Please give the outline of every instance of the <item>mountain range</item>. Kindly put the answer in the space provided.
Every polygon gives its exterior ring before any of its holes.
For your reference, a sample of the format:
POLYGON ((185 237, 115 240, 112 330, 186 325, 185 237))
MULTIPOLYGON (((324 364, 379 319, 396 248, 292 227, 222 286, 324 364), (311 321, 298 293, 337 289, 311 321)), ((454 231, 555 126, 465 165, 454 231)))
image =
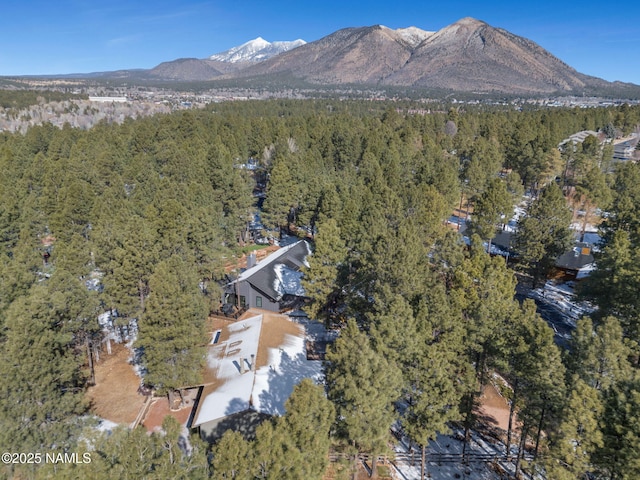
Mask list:
MULTIPOLYGON (((628 91, 640 96, 640 87, 622 82, 610 82, 580 73, 532 41, 468 16, 435 32, 412 27, 393 30, 381 25, 341 29, 316 41, 269 42, 259 37, 242 45, 204 59, 186 58, 165 62, 150 70, 133 72, 131 76, 159 81, 201 81, 222 80, 226 83, 251 80, 251 85, 272 84, 276 81, 312 85, 355 85, 379 87, 404 87, 478 93, 500 93, 517 95, 584 94, 612 91, 628 91)), ((126 72, 117 72, 119 78, 126 76, 126 72)))
POLYGON ((260 62, 305 44, 306 42, 300 39, 293 41, 277 41, 272 43, 267 41, 260 37, 233 48, 226 51, 210 56, 209 59, 212 60, 233 63, 241 63, 245 62, 254 63, 260 62))
MULTIPOLYGON (((153 69, 146 71, 146 75, 154 79, 180 81, 206 81, 242 70, 248 66, 258 63, 305 44, 304 40, 269 42, 259 37, 241 45, 213 55, 205 59, 185 58, 161 63, 153 69)), ((137 72, 138 77, 141 72, 137 72)))

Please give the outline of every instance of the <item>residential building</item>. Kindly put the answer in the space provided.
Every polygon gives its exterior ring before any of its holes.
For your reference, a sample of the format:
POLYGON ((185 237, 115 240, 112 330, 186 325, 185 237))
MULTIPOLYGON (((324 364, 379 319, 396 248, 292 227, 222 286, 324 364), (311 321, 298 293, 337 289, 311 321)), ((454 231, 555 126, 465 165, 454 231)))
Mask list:
POLYGON ((204 380, 188 426, 197 429, 204 440, 215 441, 229 428, 250 437, 257 426, 269 416, 285 414, 284 405, 296 385, 305 378, 313 378, 319 381, 322 377, 322 361, 307 360, 304 326, 290 320, 287 316, 262 310, 250 309, 237 321, 229 323, 211 332, 207 353, 204 380))
POLYGON ((304 291, 300 282, 302 276, 301 267, 306 264, 306 257, 311 253, 309 245, 306 240, 301 240, 273 253, 257 264, 254 259, 247 265, 247 269, 234 280, 226 285, 223 295, 222 304, 233 305, 239 308, 258 308, 278 312, 298 306, 304 297, 304 291))

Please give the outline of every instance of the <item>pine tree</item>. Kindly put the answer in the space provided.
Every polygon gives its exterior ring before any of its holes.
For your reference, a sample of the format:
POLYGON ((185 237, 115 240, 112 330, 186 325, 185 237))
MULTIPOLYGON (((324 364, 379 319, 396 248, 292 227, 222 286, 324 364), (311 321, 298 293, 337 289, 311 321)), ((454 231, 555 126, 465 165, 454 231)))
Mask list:
POLYGON ((57 269, 60 268, 71 273, 78 278, 82 278, 87 279, 93 267, 92 263, 91 246, 85 237, 77 233, 72 235, 65 241, 56 238, 56 240, 51 257, 48 261, 53 263, 57 269))
POLYGON ((607 178, 600 168, 593 166, 586 174, 577 185, 576 190, 580 198, 584 215, 582 229, 582 237, 584 237, 588 223, 597 207, 603 210, 608 208, 612 200, 612 192, 607 182, 607 178))
POLYGON ((389 284, 384 284, 374 298, 374 310, 370 316, 370 327, 371 343, 376 352, 390 361, 398 365, 404 365, 411 364, 416 355, 420 353, 421 342, 418 333, 418 327, 414 312, 409 302, 401 295, 393 292, 389 284))
POLYGON ((638 206, 640 199, 640 191, 638 187, 640 179, 640 169, 637 165, 624 163, 618 166, 613 187, 614 197, 607 220, 601 226, 603 241, 600 251, 595 253, 596 261, 598 267, 586 281, 580 290, 580 295, 596 303, 599 308, 595 316, 601 319, 611 314, 621 322, 625 336, 636 342, 640 342, 640 307, 639 298, 637 294, 640 271, 638 264, 640 257, 640 210, 638 206))
POLYGON ((485 190, 479 195, 474 208, 473 220, 471 226, 471 231, 478 234, 482 240, 488 241, 490 250, 491 241, 495 235, 497 227, 499 223, 505 223, 502 219, 511 215, 513 211, 512 197, 507 190, 505 182, 498 178, 493 178, 488 183, 485 190))
POLYGON ((378 354, 371 348, 369 339, 365 333, 359 331, 355 321, 350 320, 331 350, 327 353, 328 367, 327 371, 328 395, 336 406, 338 418, 338 431, 342 436, 356 447, 359 452, 366 451, 373 455, 372 472, 376 472, 376 456, 385 450, 390 427, 395 417, 392 405, 400 394, 401 374, 397 367, 378 354))
POLYGON ((255 478, 252 472, 254 468, 253 445, 242 437, 238 431, 227 430, 220 439, 214 446, 212 452, 212 459, 213 479, 220 479, 251 480, 255 478))
POLYGON ((158 264, 149 280, 150 294, 144 313, 139 322, 139 334, 137 346, 143 349, 143 360, 146 371, 145 382, 157 389, 159 393, 169 393, 170 401, 174 392, 184 387, 198 384, 204 359, 204 324, 207 314, 207 306, 198 287, 198 280, 189 266, 181 257, 173 256, 158 264))
POLYGON ((483 137, 478 137, 473 143, 468 150, 461 151, 463 163, 463 176, 467 190, 472 198, 474 199, 480 196, 492 181, 502 166, 502 154, 499 143, 494 138, 490 139, 483 137))
POLYGON ((9 145, 5 144, 0 147, 0 255, 5 255, 14 247, 18 240, 19 234, 19 220, 23 202, 23 195, 18 194, 17 189, 18 183, 20 176, 20 170, 16 165, 13 152, 9 145))
POLYGON ((534 456, 538 454, 542 433, 545 425, 552 424, 558 416, 563 405, 565 389, 565 369, 561 361, 560 352, 553 339, 553 330, 537 315, 535 304, 529 300, 522 304, 521 310, 514 312, 514 322, 506 357, 506 372, 512 387, 511 404, 507 437, 507 451, 511 452, 511 444, 516 411, 521 424, 521 440, 517 460, 519 464, 527 432, 536 432, 534 456))
POLYGON ((631 381, 620 382, 614 386, 605 394, 604 401, 605 406, 601 421, 601 426, 604 446, 593 453, 592 460, 602 475, 609 479, 632 480, 640 477, 640 382, 636 379, 631 381))
MULTIPOLYGON (((163 431, 150 434, 142 426, 132 430, 125 427, 118 427, 108 434, 102 433, 90 438, 91 450, 91 465, 77 465, 74 472, 86 475, 90 470, 91 477, 99 480, 117 478, 128 480, 142 479, 161 480, 168 478, 183 480, 203 480, 209 477, 209 468, 205 446, 197 439, 184 439, 181 425, 173 418, 168 416, 163 422, 163 431)), ((72 478, 66 470, 60 478, 72 478)))
POLYGON ((267 197, 263 206, 263 213, 262 218, 266 226, 280 228, 295 222, 295 213, 299 206, 299 187, 295 182, 291 170, 294 165, 292 165, 291 157, 288 155, 276 160, 270 172, 267 188, 267 197))
POLYGON ((286 414, 278 420, 278 427, 284 430, 286 437, 291 439, 304 460, 300 464, 301 478, 310 479, 322 479, 328 464, 328 456, 330 444, 330 430, 335 419, 335 410, 332 403, 326 398, 324 390, 321 386, 316 385, 309 379, 305 379, 296 386, 285 404, 286 414))
POLYGON ((460 420, 462 416, 458 406, 461 401, 463 392, 460 387, 454 358, 446 346, 436 343, 426 348, 420 355, 418 365, 414 366, 410 392, 411 400, 403 418, 403 426, 408 435, 421 446, 421 478, 425 478, 426 458, 426 449, 429 441, 434 440, 437 434, 449 432, 449 422, 460 420))
POLYGON ((336 299, 339 269, 345 260, 347 251, 340 236, 340 229, 334 219, 329 219, 324 222, 318 224, 318 232, 315 238, 313 254, 307 258, 310 267, 303 267, 302 285, 305 291, 305 295, 311 299, 311 303, 305 309, 311 318, 317 318, 323 313, 330 314, 329 308, 332 302, 336 299))
POLYGON ((576 329, 572 332, 571 345, 571 354, 566 356, 568 367, 572 373, 578 375, 587 385, 600 391, 606 390, 619 382, 628 380, 634 375, 630 360, 632 353, 629 342, 624 339, 620 323, 615 317, 607 317, 594 329, 592 320, 586 316, 578 321, 576 329))
POLYGON ((0 423, 3 427, 0 431, 0 443, 5 451, 40 451, 54 448, 61 449, 70 448, 74 443, 82 421, 77 417, 87 409, 82 397, 83 378, 78 360, 72 347, 73 341, 72 335, 65 331, 65 326, 71 319, 65 311, 65 305, 58 305, 47 284, 31 287, 28 294, 15 300, 6 312, 5 338, 0 351, 0 366, 3 380, 0 384, 0 423))
POLYGON ((549 419, 558 414, 563 403, 565 392, 565 368, 561 361, 560 349, 555 345, 553 331, 546 322, 536 315, 531 301, 524 308, 519 328, 523 343, 527 348, 520 357, 521 362, 516 364, 513 372, 518 382, 518 387, 522 400, 519 417, 522 423, 520 445, 515 470, 519 468, 528 431, 536 431, 534 454, 534 460, 537 456, 543 431, 549 419))
POLYGON ((99 312, 99 304, 96 291, 89 291, 83 281, 60 267, 56 267, 55 271, 48 281, 48 289, 53 310, 60 319, 64 319, 61 323, 61 331, 72 335, 72 345, 76 352, 83 352, 87 369, 87 382, 91 385, 95 383, 95 376, 93 360, 95 346, 100 344, 101 334, 100 327, 96 319, 99 312))
POLYGON ((615 316, 621 323, 625 335, 636 342, 640 341, 640 305, 637 292, 640 275, 640 267, 637 262, 640 257, 640 249, 632 243, 630 233, 621 229, 606 235, 607 242, 601 253, 597 254, 596 259, 598 267, 580 288, 580 294, 596 303, 599 308, 595 315, 599 317, 610 315, 615 316))
POLYGON ((594 452, 603 447, 603 436, 599 425, 599 421, 604 409, 601 396, 597 390, 576 377, 573 381, 573 387, 569 395, 568 401, 560 416, 561 421, 556 434, 551 437, 549 457, 545 462, 548 476, 558 480, 583 478, 593 470, 591 458, 594 452))
POLYGON ((491 257, 484 249, 477 235, 467 256, 453 273, 452 285, 448 292, 451 299, 452 308, 463 318, 463 337, 461 341, 468 361, 475 366, 475 385, 468 390, 461 404, 464 416, 465 440, 464 452, 465 454, 474 420, 474 407, 483 387, 486 383, 488 370, 504 355, 509 340, 503 332, 513 328, 512 320, 517 304, 513 298, 515 287, 515 278, 501 257, 491 257))
POLYGON ((4 255, 0 257, 0 313, 4 310, 16 299, 27 294, 30 288, 38 280, 38 273, 41 269, 43 265, 43 250, 35 235, 31 235, 24 229, 20 234, 20 238, 17 244, 12 250, 11 258, 4 255))
POLYGON ((158 467, 154 468, 153 473, 158 479, 195 480, 203 480, 209 478, 209 464, 206 453, 207 447, 200 438, 189 437, 186 429, 172 416, 166 416, 162 423, 162 432, 154 432, 158 437, 157 455, 160 459, 158 467))
POLYGON ((108 262, 100 267, 105 271, 103 296, 108 307, 117 310, 119 317, 128 318, 138 318, 145 307, 145 302, 149 293, 149 278, 153 271, 153 265, 159 260, 156 246, 158 234, 153 231, 149 222, 138 216, 131 216, 124 224, 122 230, 115 234, 113 251, 107 256, 108 262))
POLYGON ((286 414, 272 422, 267 420, 257 428, 255 441, 242 443, 238 435, 226 434, 215 450, 220 459, 214 459, 214 471, 227 472, 225 478, 243 478, 246 471, 245 466, 249 464, 254 478, 274 478, 286 480, 309 479, 322 479, 328 464, 328 456, 330 443, 329 432, 334 420, 335 411, 330 401, 326 398, 322 387, 314 385, 311 380, 305 379, 295 388, 285 405, 286 414), (246 460, 238 457, 248 451, 246 460))
POLYGON ((554 182, 542 190, 541 194, 528 208, 526 214, 519 222, 515 238, 516 248, 523 264, 527 266, 533 277, 534 288, 545 275, 554 267, 556 259, 570 248, 574 241, 573 234, 569 228, 571 220, 571 213, 559 187, 554 182))
POLYGON ((303 473, 303 457, 300 452, 295 446, 292 438, 288 436, 286 430, 268 421, 261 424, 256 430, 256 438, 253 443, 254 449, 254 472, 255 478, 264 479, 276 478, 286 480, 295 480, 299 478, 304 478, 303 473))
POLYGON ((250 179, 247 172, 238 168, 234 168, 232 156, 224 145, 215 143, 211 148, 207 156, 207 170, 214 197, 221 208, 221 225, 226 241, 231 242, 237 241, 248 220, 248 215, 253 202, 250 179))
MULTIPOLYGON (((402 219, 400 204, 390 212, 383 216, 371 209, 371 220, 363 218, 362 234, 358 239, 358 243, 350 253, 351 265, 355 266, 349 290, 350 302, 354 312, 359 318, 366 314, 374 314, 376 310, 383 313, 385 309, 385 288, 391 288, 393 293, 401 296, 410 302, 416 301, 425 291, 430 278, 430 271, 425 268, 415 268, 428 262, 427 248, 420 235, 420 226, 412 219, 402 219), (381 295, 381 301, 375 299, 381 295)), ((393 202, 399 201, 396 197, 393 202)))
POLYGON ((50 217, 50 227, 55 237, 61 241, 68 241, 73 234, 86 235, 91 218, 90 216, 95 197, 95 193, 92 187, 88 182, 76 179, 69 179, 56 195, 58 201, 55 210, 50 217))
POLYGON ((450 292, 455 309, 459 309, 465 322, 465 347, 469 353, 471 361, 475 362, 479 381, 484 385, 484 376, 492 357, 501 355, 504 350, 506 341, 502 330, 511 326, 512 316, 518 304, 512 299, 515 291, 515 278, 512 271, 507 268, 503 259, 499 257, 492 257, 485 251, 477 240, 472 240, 472 248, 469 255, 455 273, 454 287, 450 292))

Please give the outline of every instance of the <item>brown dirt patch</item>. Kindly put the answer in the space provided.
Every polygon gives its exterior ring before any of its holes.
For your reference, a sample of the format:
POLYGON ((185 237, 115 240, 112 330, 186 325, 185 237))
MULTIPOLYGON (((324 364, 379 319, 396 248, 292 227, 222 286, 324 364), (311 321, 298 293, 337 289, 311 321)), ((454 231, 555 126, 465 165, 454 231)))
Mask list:
MULTIPOLYGON (((347 458, 346 457, 337 461, 333 461, 329 463, 323 476, 323 480, 353 480, 353 458, 347 458)), ((390 480, 395 478, 392 472, 393 468, 389 462, 380 460, 377 464, 378 480, 390 480)), ((368 480, 371 478, 369 469, 371 468, 370 463, 365 464, 359 459, 357 466, 356 480, 368 480)))
POLYGON ((170 410, 167 397, 158 397, 154 399, 144 420, 141 422, 149 432, 160 430, 165 416, 172 416, 177 419, 181 425, 186 425, 191 413, 199 389, 196 388, 183 391, 184 399, 184 406, 178 410, 170 410))
POLYGON ((96 385, 87 390, 86 397, 91 403, 91 410, 95 415, 114 422, 130 424, 134 421, 145 400, 144 396, 137 393, 140 383, 140 379, 135 373, 132 366, 127 362, 130 355, 129 349, 121 344, 113 344, 111 356, 102 351, 100 361, 95 364, 96 385))
POLYGON ((493 431, 497 437, 501 437, 503 433, 507 432, 508 427, 509 413, 510 407, 507 401, 498 391, 493 385, 486 385, 480 398, 480 404, 476 412, 480 421, 489 431, 493 431))

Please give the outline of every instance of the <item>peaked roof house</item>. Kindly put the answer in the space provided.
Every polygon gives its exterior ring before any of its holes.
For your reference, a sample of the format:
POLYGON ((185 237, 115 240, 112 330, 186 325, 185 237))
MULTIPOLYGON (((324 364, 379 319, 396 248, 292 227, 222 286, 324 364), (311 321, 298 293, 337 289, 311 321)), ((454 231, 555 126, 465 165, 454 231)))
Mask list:
POLYGON ((304 327, 283 315, 253 309, 248 311, 237 321, 212 332, 207 351, 204 384, 201 389, 188 427, 199 429, 201 437, 210 441, 217 439, 229 428, 251 436, 257 426, 268 416, 285 414, 284 405, 295 385, 305 378, 322 378, 322 361, 307 360, 304 327))
POLYGON ((300 270, 303 265, 307 265, 306 258, 311 252, 309 245, 305 240, 300 240, 273 253, 260 262, 254 265, 248 264, 249 268, 240 274, 237 279, 227 284, 224 290, 223 304, 232 304, 240 307, 259 308, 275 312, 279 312, 295 304, 295 300, 304 297, 304 291, 300 283, 302 274, 300 270))
POLYGON ((584 141, 587 137, 592 136, 599 140, 600 140, 598 132, 590 130, 585 130, 573 134, 559 143, 558 147, 562 147, 564 145, 570 142, 574 144, 585 142, 584 141))
POLYGON ((573 276, 577 279, 581 279, 587 277, 595 268, 595 263, 591 244, 584 242, 576 242, 573 248, 559 257, 556 262, 556 268, 564 271, 566 275, 573 276))

